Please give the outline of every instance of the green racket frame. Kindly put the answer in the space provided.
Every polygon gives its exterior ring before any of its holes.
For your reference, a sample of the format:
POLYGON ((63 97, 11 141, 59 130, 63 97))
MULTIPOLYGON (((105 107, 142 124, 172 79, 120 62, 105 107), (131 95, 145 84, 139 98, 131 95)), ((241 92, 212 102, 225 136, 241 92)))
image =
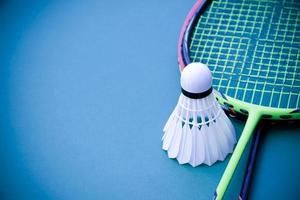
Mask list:
POLYGON ((299 109, 283 109, 273 108, 255 105, 237 100, 215 91, 215 95, 219 103, 234 112, 237 112, 244 115, 248 115, 248 118, 246 124, 239 140, 228 164, 219 184, 216 191, 216 199, 222 199, 225 192, 228 186, 236 168, 245 148, 251 137, 257 125, 261 118, 275 120, 299 120, 300 116, 299 109))
MULTIPOLYGON (((233 175, 246 146, 250 139, 260 119, 277 120, 300 120, 300 108, 278 108, 268 107, 260 105, 256 105, 235 99, 229 96, 214 90, 214 93, 219 103, 226 109, 234 113, 239 113, 248 116, 246 124, 240 138, 234 151, 218 186, 216 190, 214 198, 220 200, 218 199, 222 199, 227 188, 233 175)), ((180 70, 182 70, 190 62, 188 53, 189 37, 185 34, 191 31, 192 27, 196 25, 195 21, 201 10, 205 6, 206 0, 198 0, 193 7, 186 18, 180 34, 178 45, 178 59, 180 70)))

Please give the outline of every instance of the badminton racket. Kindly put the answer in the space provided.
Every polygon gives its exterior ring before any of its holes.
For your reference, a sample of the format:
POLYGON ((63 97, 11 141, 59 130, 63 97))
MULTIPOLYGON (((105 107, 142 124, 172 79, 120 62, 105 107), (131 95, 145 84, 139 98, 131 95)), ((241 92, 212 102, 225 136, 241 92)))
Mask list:
POLYGON ((258 123, 262 119, 277 120, 300 119, 300 26, 300 4, 296 0, 292 1, 275 0, 269 1, 246 1, 232 0, 212 1, 198 0, 187 16, 181 31, 178 46, 178 60, 181 71, 188 64, 192 62, 201 62, 209 66, 213 74, 213 82, 214 92, 218 101, 229 110, 248 116, 244 129, 214 195, 214 199, 222 199, 246 146, 252 135, 258 123))

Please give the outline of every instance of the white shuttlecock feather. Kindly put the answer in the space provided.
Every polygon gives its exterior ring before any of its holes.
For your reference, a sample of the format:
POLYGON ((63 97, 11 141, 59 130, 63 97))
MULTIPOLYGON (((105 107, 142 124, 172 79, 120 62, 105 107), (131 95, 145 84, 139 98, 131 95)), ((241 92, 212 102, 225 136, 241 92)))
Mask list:
POLYGON ((163 143, 163 149, 168 151, 168 158, 176 158, 180 164, 190 163, 194 167, 204 163, 210 166, 219 160, 223 161, 228 154, 232 152, 236 141, 235 131, 233 126, 228 118, 215 98, 212 91, 212 77, 211 73, 206 65, 199 63, 192 63, 185 67, 181 76, 181 82, 182 92, 180 96, 176 107, 167 122, 163 130, 164 134, 162 139, 163 143))

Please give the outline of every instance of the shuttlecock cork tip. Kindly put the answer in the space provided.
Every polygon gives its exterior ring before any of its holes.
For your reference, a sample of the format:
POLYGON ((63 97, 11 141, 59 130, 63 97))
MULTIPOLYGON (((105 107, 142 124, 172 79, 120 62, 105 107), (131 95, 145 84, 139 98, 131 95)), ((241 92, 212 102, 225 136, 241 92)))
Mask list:
POLYGON ((209 91, 212 87, 212 76, 211 72, 208 67, 204 64, 200 63, 191 63, 186 66, 183 70, 181 76, 181 88, 188 93, 199 94, 209 91))

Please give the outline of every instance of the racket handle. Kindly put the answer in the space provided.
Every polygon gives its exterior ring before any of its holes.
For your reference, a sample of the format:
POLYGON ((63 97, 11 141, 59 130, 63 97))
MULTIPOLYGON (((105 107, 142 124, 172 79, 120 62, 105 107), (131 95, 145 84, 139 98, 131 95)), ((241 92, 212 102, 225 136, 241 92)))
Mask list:
POLYGON ((257 110, 253 110, 249 112, 249 116, 243 131, 228 164, 218 185, 215 193, 213 199, 217 200, 221 200, 222 199, 227 188, 229 184, 237 166, 243 153, 246 146, 252 134, 255 129, 257 124, 260 119, 261 115, 259 111, 257 110))
POLYGON ((257 129, 253 138, 252 141, 250 154, 248 160, 247 167, 244 178, 242 186, 238 200, 244 200, 248 199, 248 193, 250 188, 251 180, 254 169, 255 162, 257 154, 258 146, 260 141, 262 128, 263 125, 261 123, 257 129))

